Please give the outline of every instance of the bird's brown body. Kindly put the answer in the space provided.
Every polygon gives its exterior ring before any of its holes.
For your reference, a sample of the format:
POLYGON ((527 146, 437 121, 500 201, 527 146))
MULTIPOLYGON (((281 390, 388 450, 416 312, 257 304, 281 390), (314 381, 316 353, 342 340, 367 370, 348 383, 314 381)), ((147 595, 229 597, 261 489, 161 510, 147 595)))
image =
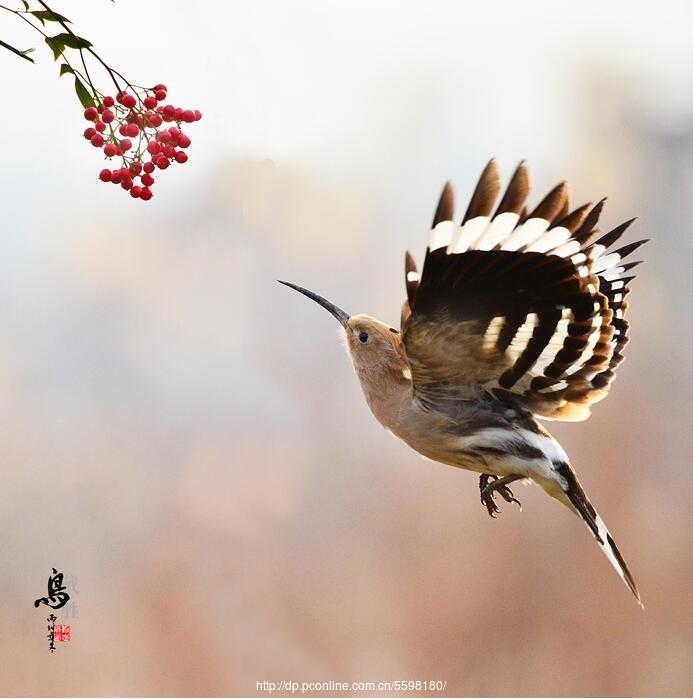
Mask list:
POLYGON ((556 487, 555 479, 547 476, 548 467, 541 458, 532 461, 507 458, 492 458, 491 454, 483 456, 474 450, 470 433, 475 434, 480 423, 517 431, 524 428, 553 444, 555 449, 560 450, 558 443, 528 414, 522 414, 500 403, 478 386, 470 387, 466 410, 460 410, 458 404, 441 402, 438 409, 425 409, 416 398, 409 364, 400 334, 385 324, 367 315, 351 316, 345 329, 347 347, 369 408, 380 424, 419 453, 430 460, 476 472, 501 477, 513 475, 531 479, 540 485, 552 496, 569 505, 562 490, 556 487), (368 345, 364 347, 357 339, 362 332, 369 333, 368 345))
POLYGON ((371 412, 382 425, 420 454, 434 461, 480 473, 481 499, 493 517, 498 510, 494 495, 516 502, 507 483, 529 478, 582 518, 615 569, 640 602, 638 589, 610 533, 588 499, 563 449, 536 419, 581 420, 589 416, 591 404, 605 397, 627 340, 626 301, 628 278, 621 275, 637 263, 622 264, 622 259, 644 241, 606 252, 632 222, 627 222, 592 243, 603 202, 570 210, 567 184, 558 184, 530 215, 523 206, 529 189, 527 168, 521 163, 493 214, 500 183, 493 160, 484 171, 459 229, 453 223, 452 190, 446 185, 435 216, 422 273, 418 273, 412 257, 407 253, 405 270, 407 293, 399 331, 367 315, 351 316, 313 292, 283 281, 329 310, 342 324, 349 354, 371 412))

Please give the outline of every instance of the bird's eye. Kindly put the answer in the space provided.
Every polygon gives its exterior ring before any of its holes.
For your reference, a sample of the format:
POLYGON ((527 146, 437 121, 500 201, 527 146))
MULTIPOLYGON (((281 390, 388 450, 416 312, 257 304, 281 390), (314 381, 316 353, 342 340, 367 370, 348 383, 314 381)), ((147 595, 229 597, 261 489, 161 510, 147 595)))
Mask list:
POLYGON ((362 344, 366 344, 368 341, 369 337, 368 333, 364 331, 359 334, 359 340, 362 344))

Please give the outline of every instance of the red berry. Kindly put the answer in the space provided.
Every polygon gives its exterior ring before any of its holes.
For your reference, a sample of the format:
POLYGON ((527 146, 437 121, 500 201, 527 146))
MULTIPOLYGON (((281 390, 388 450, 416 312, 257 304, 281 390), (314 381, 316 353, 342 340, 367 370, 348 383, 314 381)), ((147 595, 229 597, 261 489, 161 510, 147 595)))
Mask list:
POLYGON ((121 123, 118 128, 118 133, 122 136, 126 136, 127 134, 127 127, 128 125, 124 123, 121 123))
POLYGON ((117 101, 122 104, 122 100, 124 96, 126 93, 121 91, 117 93, 116 98, 117 101))
POLYGON ((175 108, 175 119, 176 121, 180 121, 182 119, 184 110, 181 108, 175 108))
POLYGON ((161 149, 161 146, 155 141, 150 141, 147 146, 147 150, 151 155, 155 155, 159 153, 161 149))
POLYGON ((134 198, 138 198, 141 196, 142 188, 138 186, 133 186, 131 190, 130 191, 130 195, 134 198))
POLYGON ((121 102, 126 108, 131 109, 135 107, 137 103, 136 97, 128 93, 123 95, 121 102))
POLYGON ((180 134, 182 135, 178 138, 177 143, 180 148, 185 148, 189 147, 191 143, 191 139, 186 135, 184 134, 180 134))
POLYGON ((98 117, 98 110, 94 107, 89 107, 84 110, 84 118, 87 120, 92 121, 98 117))
POLYGON ((171 140, 171 137, 168 131, 162 131, 158 133, 156 137, 158 141, 165 144, 171 140))
POLYGON ((176 151, 174 146, 170 144, 166 144, 163 150, 163 153, 165 157, 170 159, 175 157, 175 155, 176 151))
POLYGON ((104 143, 104 139, 102 135, 98 133, 97 133, 91 137, 90 141, 93 146, 97 147, 101 147, 104 143))
POLYGON ((102 169, 99 174, 99 179, 104 182, 110 182, 112 174, 110 170, 108 169, 102 169))
POLYGON ((154 171, 155 167, 154 163, 152 162, 147 162, 145 163, 144 164, 143 169, 146 174, 150 174, 154 171))
POLYGON ((140 197, 143 200, 147 201, 151 199, 153 195, 151 191, 148 187, 144 187, 141 192, 140 197))
POLYGON ((101 120, 105 123, 110 123, 114 120, 115 116, 113 112, 109 109, 105 109, 101 116, 101 120))
POLYGON ((166 117, 170 117, 170 118, 174 117, 176 112, 176 108, 172 105, 166 105, 165 107, 164 105, 162 112, 165 118, 166 117))
POLYGON ((193 111, 191 110, 184 110, 182 114, 182 119, 187 123, 191 123, 195 121, 195 116, 193 111))
POLYGON ((112 157, 116 155, 118 151, 118 150, 115 144, 111 143, 107 143, 104 147, 103 149, 104 153, 107 157, 112 157))
POLYGON ((158 156, 155 163, 158 168, 164 170, 168 168, 169 166, 169 161, 165 156, 159 155, 161 156, 158 156))
POLYGON ((103 100, 103 106, 108 108, 114 106, 115 100, 114 102, 114 98, 111 96, 105 96, 103 100))
POLYGON ((202 113, 198 109, 194 110, 195 120, 196 121, 200 120, 202 117, 202 113))
POLYGON ((131 179, 122 179, 122 176, 121 179, 121 183, 120 181, 121 186, 125 191, 129 190, 133 187, 133 183, 131 179))
POLYGON ((173 126, 168 129, 168 133, 175 139, 177 139, 180 134, 182 133, 178 127, 174 126, 173 126))
POLYGON ((162 125, 163 120, 160 114, 152 114, 149 118, 150 123, 153 127, 157 128, 162 125))
POLYGON ((157 105, 157 101, 156 97, 152 96, 147 96, 143 101, 144 107, 148 109, 154 109, 157 105))
POLYGON ((166 99, 167 94, 166 90, 160 89, 155 91, 155 99, 159 101, 166 99))
POLYGON ((140 179, 141 179, 142 184, 148 187, 154 184, 155 180, 151 175, 145 172, 146 173, 142 175, 140 179))
POLYGON ((89 140, 97 133, 95 128, 91 127, 87 127, 89 128, 85 129, 84 134, 83 134, 86 139, 89 140))
POLYGON ((111 182, 115 184, 119 184, 121 180, 120 171, 119 169, 116 169, 111 172, 111 182))
POLYGON ((106 129, 106 125, 103 121, 99 121, 95 123, 95 128, 97 132, 103 133, 106 129))
POLYGON ((126 131, 128 136, 132 137, 136 137, 139 133, 139 128, 137 124, 132 123, 127 125, 126 131))
POLYGON ((184 163, 188 160, 188 156, 185 152, 181 151, 177 151, 175 154, 175 160, 179 163, 184 163))
POLYGON ((134 176, 139 175, 142 170, 142 166, 141 162, 136 161, 131 164, 129 168, 130 173, 134 176))
POLYGON ((167 86, 163 84, 157 84, 152 88, 154 91, 161 90, 167 91, 167 86))
POLYGON ((124 139, 120 141, 120 148, 122 152, 124 152, 128 151, 132 147, 132 143, 130 139, 124 139))

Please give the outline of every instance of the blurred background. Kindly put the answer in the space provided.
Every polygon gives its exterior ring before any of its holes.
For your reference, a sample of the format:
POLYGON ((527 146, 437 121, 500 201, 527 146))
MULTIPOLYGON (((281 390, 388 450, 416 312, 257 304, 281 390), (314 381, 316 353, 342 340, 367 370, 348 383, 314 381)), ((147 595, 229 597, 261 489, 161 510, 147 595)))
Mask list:
POLYGON ((38 66, 1 52, 0 387, 0 561, 0 691, 20 695, 257 695, 257 681, 446 680, 445 695, 685 695, 693 692, 693 509, 691 505, 691 222, 693 211, 693 8, 690 3, 410 2, 165 2, 53 0, 103 56, 136 83, 167 83, 171 103, 203 110, 204 120, 191 126, 190 162, 159 174, 154 200, 146 204, 96 180, 103 161, 83 139, 82 109, 43 45, 12 16, 0 14, 0 37, 16 45, 37 47, 38 66), (507 505, 493 522, 478 500, 477 476, 424 460, 383 431, 368 412, 331 316, 274 281, 279 277, 309 286, 352 313, 366 312, 396 325, 403 296, 403 250, 421 260, 433 211, 444 180, 454 181, 460 210, 489 157, 496 156, 507 180, 519 159, 527 158, 534 174, 532 203, 563 177, 571 182, 575 204, 610 196, 602 227, 640 216, 628 240, 651 237, 630 298, 631 345, 608 398, 585 424, 551 424, 636 575, 647 610, 640 610, 580 522, 534 486, 516 489, 524 511, 507 505), (72 624, 72 640, 48 654, 44 608, 34 609, 54 565, 71 581, 74 608, 57 622, 72 624))

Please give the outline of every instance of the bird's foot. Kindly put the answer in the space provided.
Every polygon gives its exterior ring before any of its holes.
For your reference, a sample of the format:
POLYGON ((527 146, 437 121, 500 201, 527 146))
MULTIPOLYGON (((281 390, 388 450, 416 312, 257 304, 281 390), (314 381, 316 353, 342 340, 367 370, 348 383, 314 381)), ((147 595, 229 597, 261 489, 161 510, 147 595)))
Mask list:
POLYGON ((498 476, 487 474, 482 474, 479 481, 480 495, 481 502, 487 509, 490 516, 494 519, 500 510, 494 498, 496 492, 501 495, 505 501, 510 503, 515 502, 521 508, 521 503, 515 498, 513 493, 507 484, 517 480, 521 479, 521 476, 506 476, 500 479, 498 476))

